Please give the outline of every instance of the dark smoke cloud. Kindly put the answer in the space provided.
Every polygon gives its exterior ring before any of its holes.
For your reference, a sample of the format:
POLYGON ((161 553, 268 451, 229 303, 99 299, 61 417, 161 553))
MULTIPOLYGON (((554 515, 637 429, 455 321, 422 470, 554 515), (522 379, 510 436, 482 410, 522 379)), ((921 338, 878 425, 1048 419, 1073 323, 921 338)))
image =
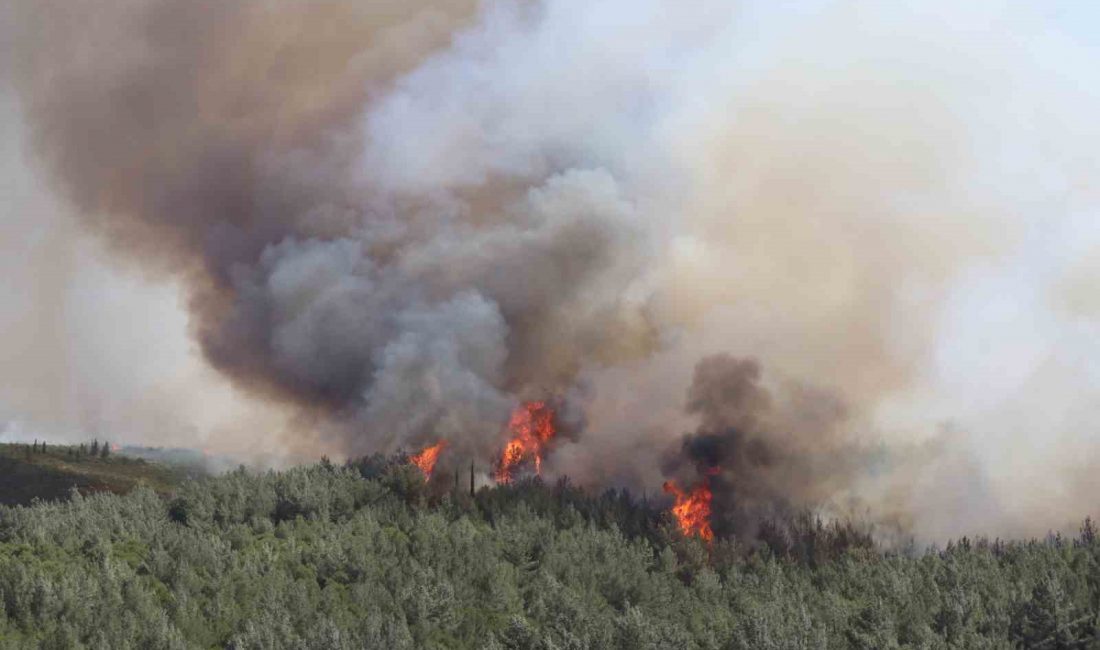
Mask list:
POLYGON ((833 498, 847 490, 871 456, 854 441, 846 427, 846 408, 834 394, 800 385, 784 386, 777 397, 763 385, 761 365, 755 359, 719 354, 706 357, 697 364, 687 396, 686 412, 700 420, 697 430, 684 436, 679 446, 667 451, 663 472, 690 488, 705 483, 713 490, 714 525, 716 532, 752 537, 765 519, 797 514, 804 509, 820 510, 833 498))

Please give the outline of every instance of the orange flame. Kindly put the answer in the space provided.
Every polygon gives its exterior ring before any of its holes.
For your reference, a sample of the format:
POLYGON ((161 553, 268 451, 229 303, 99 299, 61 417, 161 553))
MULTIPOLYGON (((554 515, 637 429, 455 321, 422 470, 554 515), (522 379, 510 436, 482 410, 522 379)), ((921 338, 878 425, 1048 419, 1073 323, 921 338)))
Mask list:
POLYGON ((663 491, 675 495, 675 502, 672 511, 684 536, 697 536, 709 542, 713 540, 714 536, 710 522, 712 494, 708 482, 704 482, 689 492, 684 491, 672 480, 664 482, 663 491))
POLYGON ((498 483, 511 483, 517 471, 526 461, 532 463, 537 475, 541 475, 541 464, 545 448, 556 434, 554 423, 554 411, 543 401, 533 401, 522 404, 513 411, 509 420, 508 429, 513 437, 504 448, 494 476, 498 483))
POLYGON ((426 480, 431 478, 432 473, 441 453, 446 446, 446 441, 440 441, 440 442, 426 448, 409 458, 410 463, 416 466, 424 475, 426 480))

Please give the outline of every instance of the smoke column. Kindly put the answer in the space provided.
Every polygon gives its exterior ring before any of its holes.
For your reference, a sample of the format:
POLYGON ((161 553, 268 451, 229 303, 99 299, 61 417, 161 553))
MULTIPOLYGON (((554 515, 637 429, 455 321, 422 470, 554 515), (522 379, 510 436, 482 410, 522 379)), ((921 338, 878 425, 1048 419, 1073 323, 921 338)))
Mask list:
POLYGON ((933 538, 964 532, 1041 532, 1087 514, 1098 457, 1097 205, 1096 54, 1096 14, 1068 5, 918 3, 816 2, 500 1, 351 2, 128 0, 13 0, 4 40, 35 166, 113 260, 183 288, 190 333, 207 365, 253 399, 290 414, 269 444, 345 454, 420 448, 445 438, 454 457, 490 458, 502 446, 502 424, 517 401, 550 394, 565 401, 581 428, 547 460, 547 470, 585 482, 657 489, 667 473, 683 472, 715 440, 736 490, 754 503, 862 508, 933 538))

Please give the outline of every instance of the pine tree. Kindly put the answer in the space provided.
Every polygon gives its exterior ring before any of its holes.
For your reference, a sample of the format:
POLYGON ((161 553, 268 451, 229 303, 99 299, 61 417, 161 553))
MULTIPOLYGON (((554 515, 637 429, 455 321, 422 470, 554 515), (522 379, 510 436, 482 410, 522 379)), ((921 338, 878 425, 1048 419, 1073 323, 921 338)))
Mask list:
POLYGON ((110 444, 106 441, 102 445, 100 451, 100 457, 104 459, 108 457, 110 449, 110 444))
POLYGON ((99 449, 99 444, 96 438, 91 445, 90 455, 94 457, 94 456, 98 455, 99 449))
POLYGON ((1080 543, 1087 546, 1090 546, 1094 544, 1097 538, 1097 529, 1091 517, 1086 517, 1080 529, 1080 543))

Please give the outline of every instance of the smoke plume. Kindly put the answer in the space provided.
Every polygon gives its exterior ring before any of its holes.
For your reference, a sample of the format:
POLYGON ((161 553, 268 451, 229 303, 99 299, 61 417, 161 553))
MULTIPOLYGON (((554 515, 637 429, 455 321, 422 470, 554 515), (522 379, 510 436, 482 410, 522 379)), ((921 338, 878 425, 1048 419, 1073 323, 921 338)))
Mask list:
POLYGON ((760 522, 773 517, 796 515, 807 509, 844 505, 835 503, 839 495, 849 490, 853 478, 873 460, 873 453, 856 445, 845 433, 846 408, 835 396, 802 385, 785 386, 778 396, 763 385, 759 362, 720 354, 704 358, 697 364, 687 396, 686 412, 699 418, 698 430, 683 437, 678 446, 669 450, 662 470, 683 485, 706 484, 713 494, 714 529, 718 534, 731 533, 752 539, 760 522))
POLYGON ((884 7, 877 3, 631 2, 437 0, 305 3, 288 0, 14 0, 3 41, 35 164, 112 259, 184 289, 189 331, 207 364, 243 392, 291 416, 268 443, 307 453, 357 454, 422 448, 445 438, 451 458, 491 459, 501 446, 509 412, 521 400, 552 397, 578 426, 547 460, 547 471, 586 482, 654 489, 665 477, 716 466, 737 502, 729 529, 745 529, 763 508, 816 506, 845 499, 939 537, 978 522, 994 533, 1045 528, 1084 514, 1083 479, 1059 484, 1054 467, 1085 477, 1096 459, 1096 320, 1093 306, 1097 153, 1095 71, 1083 64, 1096 47, 1065 27, 1066 17, 1008 3, 966 9, 939 2, 884 7), (1027 481, 1050 481, 1042 501, 1014 502, 1021 464, 1027 481))

